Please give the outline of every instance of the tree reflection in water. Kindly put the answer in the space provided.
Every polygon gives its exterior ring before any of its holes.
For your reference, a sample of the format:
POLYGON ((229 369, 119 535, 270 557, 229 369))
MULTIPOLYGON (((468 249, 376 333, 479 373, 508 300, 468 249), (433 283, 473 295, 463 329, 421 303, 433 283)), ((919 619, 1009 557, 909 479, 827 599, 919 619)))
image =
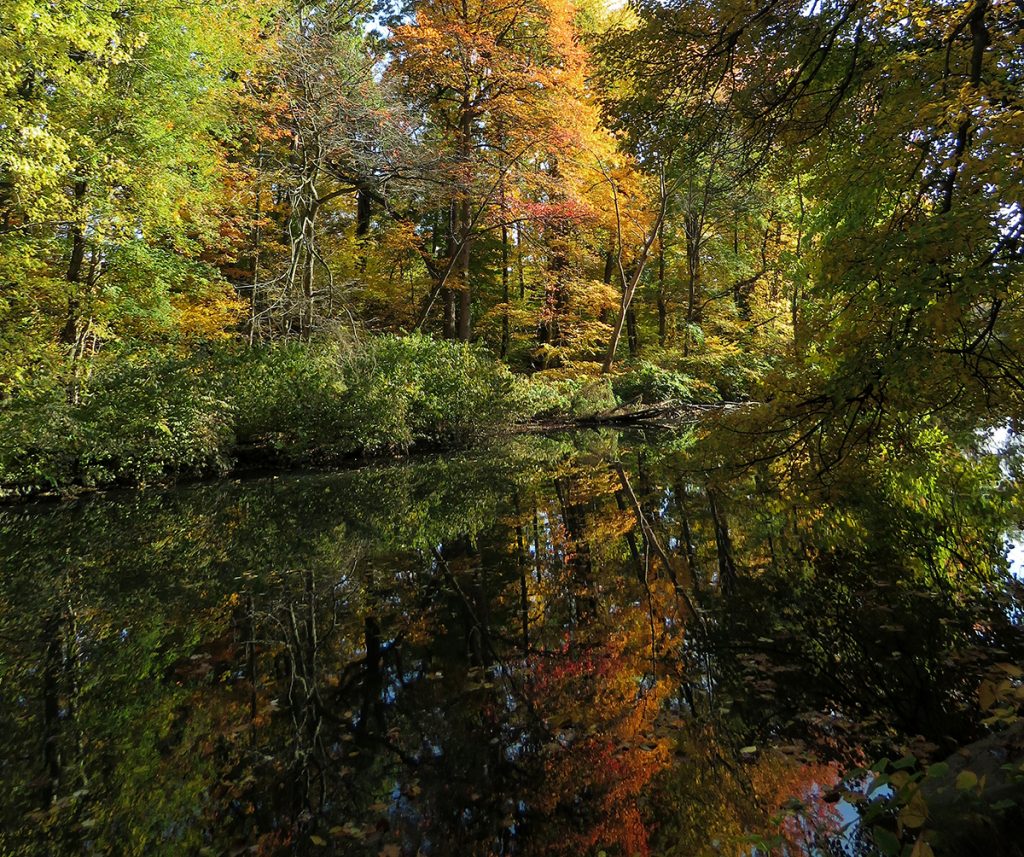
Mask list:
POLYGON ((885 756, 937 761, 987 734, 977 692, 995 665, 1023 662, 1019 587, 1006 571, 1004 536, 1016 517, 1016 497, 993 459, 961 456, 939 437, 900 457, 884 448, 847 461, 824 477, 786 458, 743 468, 731 466, 730 440, 590 434, 516 440, 497 451, 333 474, 303 475, 97 497, 73 504, 0 510, 3 568, 0 625, 4 854, 419 854, 749 854, 754 843, 786 853, 857 851, 860 836, 839 830, 854 813, 832 791, 842 772, 885 756))

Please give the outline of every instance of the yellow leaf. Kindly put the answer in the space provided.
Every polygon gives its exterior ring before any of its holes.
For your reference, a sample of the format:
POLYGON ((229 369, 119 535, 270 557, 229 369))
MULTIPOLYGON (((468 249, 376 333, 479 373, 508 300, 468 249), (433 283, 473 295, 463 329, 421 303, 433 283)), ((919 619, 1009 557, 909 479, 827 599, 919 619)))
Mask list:
POLYGON ((968 770, 964 770, 956 777, 955 786, 958 790, 963 791, 975 788, 978 783, 977 775, 968 770))
POLYGON ((928 809, 927 804, 920 790, 916 789, 909 803, 900 811, 899 819, 903 826, 912 829, 916 829, 923 826, 928 816, 928 809))
POLYGON ((934 853, 930 845, 925 841, 923 837, 919 837, 915 843, 912 851, 910 857, 934 857, 934 853))
POLYGON ((910 776, 906 771, 897 771, 891 775, 890 780, 891 784, 897 789, 901 789, 909 782, 910 776))

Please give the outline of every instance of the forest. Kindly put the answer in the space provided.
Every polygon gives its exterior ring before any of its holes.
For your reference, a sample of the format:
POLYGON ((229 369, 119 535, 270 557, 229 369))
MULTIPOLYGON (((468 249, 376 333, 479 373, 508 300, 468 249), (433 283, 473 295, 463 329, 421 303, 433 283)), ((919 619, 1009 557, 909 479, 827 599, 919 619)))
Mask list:
POLYGON ((0 855, 352 855, 356 857, 1022 857, 1024 846, 1024 314, 1024 2, 1020 0, 0 0, 0 840, 0 855))
POLYGON ((856 442, 938 421, 951 430, 987 429, 1017 418, 1021 410, 1022 62, 1021 8, 1014 2, 643 2, 603 5, 595 0, 467 0, 390 4, 193 0, 7 0, 0 21, 0 482, 12 493, 222 472, 241 459, 296 462, 460 444, 517 423, 554 418, 581 419, 641 405, 753 402, 778 439, 836 461, 856 442))

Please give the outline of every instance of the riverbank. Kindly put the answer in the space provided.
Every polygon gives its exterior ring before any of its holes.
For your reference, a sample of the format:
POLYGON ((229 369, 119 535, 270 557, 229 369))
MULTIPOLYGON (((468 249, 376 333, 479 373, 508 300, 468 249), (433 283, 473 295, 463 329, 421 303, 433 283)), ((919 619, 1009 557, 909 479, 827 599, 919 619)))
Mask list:
POLYGON ((695 414, 725 406, 714 387, 647 363, 628 366, 614 376, 598 376, 586 367, 527 375, 514 373, 479 348, 420 336, 383 336, 348 342, 289 343, 239 351, 213 349, 181 356, 137 350, 111 355, 86 367, 72 366, 26 379, 0 406, 0 499, 71 495, 107 486, 140 485, 232 475, 252 469, 278 470, 301 466, 336 466, 358 461, 464 448, 485 439, 509 433, 677 421, 688 411, 695 414))

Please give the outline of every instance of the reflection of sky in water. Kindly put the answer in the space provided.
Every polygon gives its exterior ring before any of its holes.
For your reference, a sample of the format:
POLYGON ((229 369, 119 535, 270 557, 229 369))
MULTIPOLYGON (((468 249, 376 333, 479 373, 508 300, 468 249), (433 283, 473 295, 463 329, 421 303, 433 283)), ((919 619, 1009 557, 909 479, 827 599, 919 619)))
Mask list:
MULTIPOLYGON (((1020 455, 1024 438, 1009 425, 1004 425, 980 433, 980 450, 985 453, 1001 455, 1003 459, 1001 466, 1004 474, 1011 480, 1014 476, 1013 458, 1020 455)), ((1019 531, 1007 533, 1008 550, 1007 555, 1010 572, 1019 579, 1024 579, 1024 533, 1019 531)))
POLYGON ((1024 579, 1024 544, 1022 544, 1018 537, 1010 540, 1009 544, 1008 559, 1010 572, 1016 577, 1020 579, 1024 579))

